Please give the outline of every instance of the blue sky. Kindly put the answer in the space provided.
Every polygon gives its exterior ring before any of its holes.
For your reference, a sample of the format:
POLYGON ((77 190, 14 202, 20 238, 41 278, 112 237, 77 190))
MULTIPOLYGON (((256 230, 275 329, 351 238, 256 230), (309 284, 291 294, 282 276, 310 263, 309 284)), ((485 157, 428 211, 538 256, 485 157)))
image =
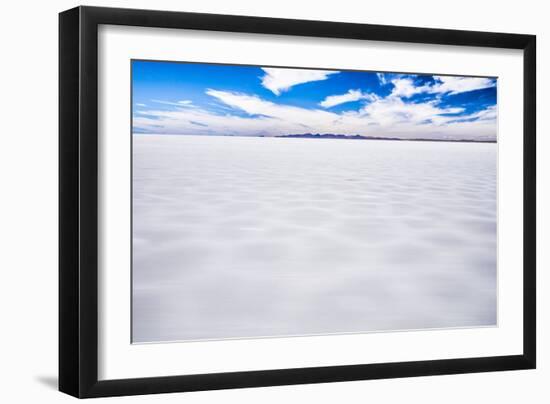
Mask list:
POLYGON ((496 78, 424 75, 326 70, 279 68, 191 63, 144 61, 132 61, 133 121, 133 133, 185 134, 193 135, 277 136, 291 134, 314 133, 410 138, 496 140, 496 78))

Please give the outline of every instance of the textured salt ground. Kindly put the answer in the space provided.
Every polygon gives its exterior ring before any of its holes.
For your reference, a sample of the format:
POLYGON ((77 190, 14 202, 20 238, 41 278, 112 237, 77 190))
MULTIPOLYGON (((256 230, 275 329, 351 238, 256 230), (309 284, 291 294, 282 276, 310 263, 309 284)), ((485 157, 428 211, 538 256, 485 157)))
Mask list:
POLYGON ((184 136, 133 135, 133 341, 142 342, 317 334, 433 328, 487 326, 496 324, 496 144, 490 144, 184 136))

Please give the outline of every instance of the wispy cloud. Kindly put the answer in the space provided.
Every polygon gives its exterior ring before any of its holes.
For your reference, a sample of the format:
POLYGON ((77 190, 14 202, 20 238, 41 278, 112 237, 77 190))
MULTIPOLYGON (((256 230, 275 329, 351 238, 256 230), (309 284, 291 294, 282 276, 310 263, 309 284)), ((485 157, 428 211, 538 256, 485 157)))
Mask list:
POLYGON ((376 73, 377 76, 379 80, 381 85, 385 85, 389 82, 386 77, 386 74, 382 73, 376 73))
POLYGON ((309 109, 288 105, 275 103, 263 100, 257 96, 209 89, 207 94, 216 98, 225 104, 245 112, 250 115, 258 115, 269 118, 277 119, 282 126, 286 125, 295 128, 307 126, 314 129, 316 125, 324 125, 334 122, 338 117, 337 115, 329 112, 317 109, 309 109))
POLYGON ((280 95, 282 92, 287 91, 292 87, 301 84, 315 81, 326 80, 331 75, 339 73, 338 71, 313 70, 299 69, 267 68, 263 68, 265 75, 261 77, 261 82, 264 87, 272 92, 276 95, 280 95))
POLYGON ((325 108, 328 108, 345 103, 352 102, 364 99, 372 101, 378 97, 374 94, 364 93, 360 90, 354 90, 350 89, 347 93, 344 94, 327 96, 324 100, 319 103, 319 105, 325 108))
POLYGON ((153 99, 152 102, 160 104, 175 106, 179 106, 183 107, 188 106, 192 106, 192 101, 190 100, 182 100, 174 102, 175 101, 168 101, 153 99))
POLYGON ((489 78, 463 77, 445 76, 434 76, 435 83, 431 84, 416 85, 414 79, 410 77, 402 77, 391 80, 393 86, 392 95, 400 97, 410 98, 414 95, 422 93, 437 94, 444 94, 453 95, 461 93, 493 87, 496 85, 496 81, 489 78))
POLYGON ((477 90, 493 87, 496 85, 496 80, 489 78, 463 77, 444 76, 433 76, 437 83, 431 88, 431 93, 449 93, 450 95, 477 90))

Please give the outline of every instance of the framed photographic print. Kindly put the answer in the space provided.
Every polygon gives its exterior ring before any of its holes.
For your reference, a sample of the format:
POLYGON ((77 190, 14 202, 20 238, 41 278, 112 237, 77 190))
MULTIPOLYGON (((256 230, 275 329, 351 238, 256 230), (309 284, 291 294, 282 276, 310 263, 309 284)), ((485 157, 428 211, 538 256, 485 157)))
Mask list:
POLYGON ((80 7, 60 13, 60 390, 79 398, 524 369, 535 368, 535 99, 535 36, 524 35, 173 12, 80 7))

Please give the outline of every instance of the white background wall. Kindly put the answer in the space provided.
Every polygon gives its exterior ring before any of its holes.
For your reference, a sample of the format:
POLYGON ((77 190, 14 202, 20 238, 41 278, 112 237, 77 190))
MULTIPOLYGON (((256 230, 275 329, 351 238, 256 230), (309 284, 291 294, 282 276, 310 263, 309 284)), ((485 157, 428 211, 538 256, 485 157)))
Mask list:
MULTIPOLYGON (((67 403, 71 398, 56 391, 57 375, 57 13, 80 3, 62 0, 55 3, 34 1, 6 2, 2 5, 0 81, 0 289, 0 398, 5 403, 67 403)), ((550 106, 544 90, 549 90, 550 54, 550 27, 547 21, 548 12, 543 1, 525 0, 518 2, 487 2, 467 0, 451 3, 434 0, 372 2, 345 0, 334 2, 283 0, 272 2, 256 0, 144 1, 89 1, 88 5, 158 9, 400 25, 525 33, 537 34, 538 38, 538 237, 539 366, 537 370, 328 384, 119 398, 109 401, 135 403, 197 403, 364 402, 460 403, 471 402, 515 402, 544 403, 550 399, 550 351, 546 341, 550 341, 550 299, 549 274, 543 270, 550 264, 550 214, 546 207, 550 206, 549 158, 544 161, 545 153, 550 150, 550 142, 546 137, 550 125, 546 114, 550 106)))

